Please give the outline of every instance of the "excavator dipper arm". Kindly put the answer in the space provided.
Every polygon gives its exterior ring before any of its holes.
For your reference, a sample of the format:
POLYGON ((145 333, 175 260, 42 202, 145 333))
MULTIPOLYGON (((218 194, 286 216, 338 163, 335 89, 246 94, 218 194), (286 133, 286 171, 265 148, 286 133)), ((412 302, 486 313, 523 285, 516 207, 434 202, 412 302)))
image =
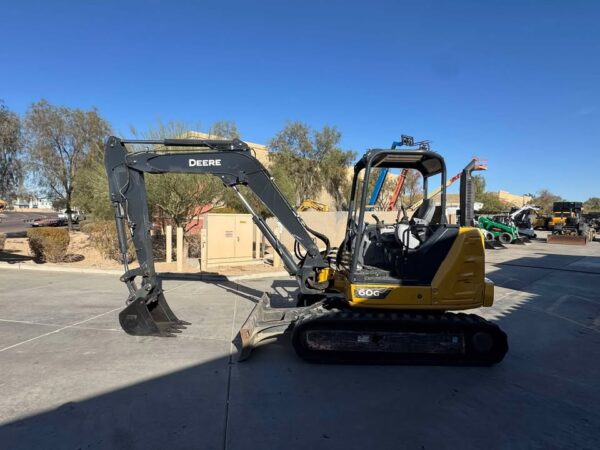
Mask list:
POLYGON ((144 179, 144 173, 180 173, 211 174, 220 178, 225 185, 234 189, 253 217, 254 222, 281 257, 287 271, 297 278, 302 293, 309 294, 321 293, 328 283, 318 281, 318 272, 329 266, 308 231, 330 246, 325 236, 308 228, 286 200, 263 165, 253 156, 250 147, 240 140, 189 140, 175 139, 156 141, 122 140, 113 136, 107 140, 105 150, 105 165, 108 176, 110 197, 114 209, 120 250, 123 257, 125 272, 120 280, 127 284, 129 292, 127 307, 120 313, 120 324, 127 333, 137 335, 172 336, 189 324, 178 319, 168 305, 155 270, 152 253, 151 226, 144 179), (300 261, 295 260, 289 250, 281 243, 262 217, 256 213, 236 186, 244 185, 251 189, 288 231, 306 252, 300 261), (165 147, 189 147, 208 151, 146 151, 129 153, 124 144, 158 145, 165 147), (139 267, 129 270, 127 258, 127 232, 134 244, 139 267), (136 285, 136 277, 141 277, 141 286, 136 285))

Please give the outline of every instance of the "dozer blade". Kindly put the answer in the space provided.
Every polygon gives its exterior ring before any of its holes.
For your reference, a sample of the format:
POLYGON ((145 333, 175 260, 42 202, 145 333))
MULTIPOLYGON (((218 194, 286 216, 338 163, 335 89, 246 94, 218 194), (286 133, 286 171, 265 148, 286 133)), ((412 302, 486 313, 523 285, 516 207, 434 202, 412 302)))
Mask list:
POLYGON ((253 349, 257 347, 263 341, 274 338, 284 334, 290 327, 293 322, 298 319, 300 313, 312 307, 288 308, 271 308, 270 297, 267 293, 264 293, 261 299, 255 306, 245 322, 242 326, 234 342, 238 350, 238 361, 243 361, 248 359, 253 349))
POLYGON ((586 245, 587 241, 586 236, 570 235, 557 235, 551 234, 547 236, 547 243, 552 244, 578 245, 586 245))
POLYGON ((497 249, 504 249, 508 248, 498 241, 485 240, 485 248, 494 250, 497 249))
POLYGON ((174 337, 176 333, 180 333, 190 323, 178 319, 172 311, 162 293, 146 304, 145 300, 139 299, 134 301, 128 305, 119 313, 119 321, 121 326, 126 333, 136 336, 149 336, 174 337))

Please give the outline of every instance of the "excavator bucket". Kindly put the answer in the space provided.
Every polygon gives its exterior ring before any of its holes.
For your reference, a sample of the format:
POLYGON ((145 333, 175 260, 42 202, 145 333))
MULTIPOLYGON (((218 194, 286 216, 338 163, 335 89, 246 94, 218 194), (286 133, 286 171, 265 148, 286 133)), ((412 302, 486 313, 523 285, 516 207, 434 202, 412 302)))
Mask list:
POLYGON ((547 238, 547 243, 552 244, 578 245, 587 245, 587 240, 586 236, 582 235, 568 235, 550 234, 547 238))
POLYGON ((172 311, 165 299, 162 293, 146 304, 145 300, 139 299, 129 303, 126 307, 119 315, 119 321, 124 331, 131 335, 138 336, 149 336, 174 337, 176 333, 181 333, 181 330, 186 328, 190 323, 178 319, 172 311))

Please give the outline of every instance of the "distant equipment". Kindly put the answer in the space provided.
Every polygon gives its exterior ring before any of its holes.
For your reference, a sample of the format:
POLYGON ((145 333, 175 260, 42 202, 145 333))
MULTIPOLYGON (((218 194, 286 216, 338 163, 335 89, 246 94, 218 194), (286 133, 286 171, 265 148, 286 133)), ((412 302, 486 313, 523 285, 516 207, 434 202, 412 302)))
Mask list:
POLYGON ((326 205, 322 203, 317 202, 311 199, 306 199, 297 207, 297 211, 301 212, 310 210, 310 209, 321 212, 329 212, 329 207, 326 205))
POLYGON ((555 202, 553 206, 554 217, 560 217, 565 221, 554 225, 551 235, 548 235, 547 242, 553 244, 586 245, 588 241, 594 241, 595 230, 586 223, 582 216, 582 202, 555 202))

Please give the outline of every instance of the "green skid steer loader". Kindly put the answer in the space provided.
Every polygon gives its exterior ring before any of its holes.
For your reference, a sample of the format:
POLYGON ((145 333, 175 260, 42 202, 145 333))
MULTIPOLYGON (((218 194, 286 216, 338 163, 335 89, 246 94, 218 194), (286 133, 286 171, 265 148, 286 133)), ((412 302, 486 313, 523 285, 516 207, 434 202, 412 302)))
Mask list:
POLYGON ((478 219, 478 225, 483 231, 487 241, 492 241, 497 242, 503 246, 507 244, 513 244, 524 245, 525 243, 523 239, 519 237, 518 229, 514 226, 495 221, 488 217, 480 216, 478 219))

